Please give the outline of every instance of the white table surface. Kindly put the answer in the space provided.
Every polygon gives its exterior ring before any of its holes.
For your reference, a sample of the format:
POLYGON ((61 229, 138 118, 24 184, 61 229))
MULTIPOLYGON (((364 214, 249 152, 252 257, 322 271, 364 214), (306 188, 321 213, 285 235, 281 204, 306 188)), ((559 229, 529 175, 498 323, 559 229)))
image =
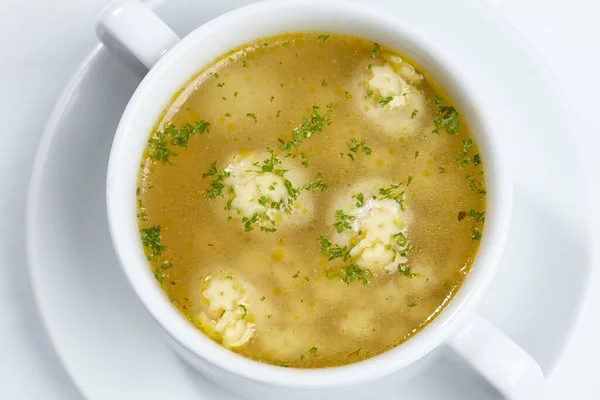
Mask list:
MULTIPOLYGON (((30 296, 23 246, 24 202, 33 159, 44 125, 61 91, 85 56, 96 43, 93 26, 97 13, 110 0, 3 0, 0 9, 0 118, 2 125, 0 143, 5 142, 1 154, 19 154, 16 160, 0 155, 0 303, 0 400, 81 399, 60 364, 47 339, 30 296), (21 140, 4 141, 9 135, 19 135, 21 140)), ((600 132, 596 124, 600 94, 600 25, 597 20, 600 2, 593 0, 485 0, 521 32, 537 49, 559 79, 572 103, 590 128, 590 147, 600 145, 600 132)), ((600 396, 600 380, 597 376, 597 360, 600 353, 600 277, 596 274, 583 320, 561 366, 549 385, 548 400, 597 400, 600 396)))

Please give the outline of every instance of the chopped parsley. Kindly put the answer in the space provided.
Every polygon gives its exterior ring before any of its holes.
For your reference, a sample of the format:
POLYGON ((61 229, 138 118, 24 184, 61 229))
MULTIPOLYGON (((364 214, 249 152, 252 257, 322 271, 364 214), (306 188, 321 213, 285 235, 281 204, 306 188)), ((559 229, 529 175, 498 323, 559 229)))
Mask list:
POLYGON ((306 191, 317 191, 315 190, 323 191, 327 189, 328 185, 323 182, 322 181, 322 175, 320 172, 316 174, 316 177, 314 181, 307 183, 302 186, 301 190, 306 191))
POLYGON ((373 94, 373 93, 372 89, 368 88, 366 92, 367 93, 365 97, 367 98, 371 98, 373 94))
POLYGON ((393 96, 387 96, 385 97, 381 97, 378 101, 378 102, 382 108, 393 100, 393 96))
POLYGON ((434 120, 435 127, 432 132, 438 134, 441 128, 445 129, 448 134, 454 134, 458 133, 458 117, 459 115, 455 108, 451 106, 438 106, 437 116, 434 120))
POLYGON ((243 225, 246 232, 250 232, 254 229, 254 225, 261 223, 270 224, 266 226, 260 226, 260 230, 266 232, 276 232, 275 223, 270 217, 267 213, 255 213, 250 217, 243 217, 242 220, 243 225))
POLYGON ((313 346, 308 352, 313 354, 317 352, 317 348, 313 346))
POLYGON ((332 279, 339 278, 347 284, 349 284, 355 280, 360 280, 366 285, 369 279, 373 276, 370 270, 366 269, 366 270, 361 269, 359 266, 354 263, 348 266, 342 267, 340 272, 334 273, 332 269, 325 270, 325 272, 327 279, 332 279))
POLYGON ((380 44, 379 44, 376 42, 375 41, 373 48, 370 53, 371 58, 376 59, 380 51, 380 44))
POLYGON ((331 124, 330 119, 333 105, 331 103, 326 106, 326 111, 322 116, 319 112, 319 107, 313 105, 310 117, 308 118, 304 117, 301 125, 293 129, 291 140, 286 141, 279 139, 280 144, 279 149, 286 153, 286 157, 290 157, 294 155, 292 152, 293 149, 298 149, 303 140, 311 137, 315 134, 321 134, 325 126, 330 125, 331 124))
POLYGON ((348 230, 352 229, 352 223, 355 219, 353 215, 346 214, 341 210, 336 210, 335 215, 336 222, 333 225, 336 229, 338 233, 342 233, 344 230, 348 230))
POLYGON ((434 94, 434 96, 433 100, 436 105, 438 105, 442 103, 443 99, 443 98, 436 94, 434 94))
POLYGON ((219 87, 220 88, 224 86, 226 84, 223 82, 219 83, 218 82, 217 87, 219 87))
POLYGON ((468 212, 468 216, 469 216, 476 220, 474 221, 481 222, 485 222, 485 211, 483 212, 477 212, 473 209, 472 209, 468 212))
POLYGON ((148 140, 148 150, 149 158, 162 164, 171 164, 170 157, 177 154, 167 148, 167 142, 166 135, 162 132, 157 132, 156 135, 148 140))
POLYGON ((410 308, 412 308, 416 306, 417 304, 413 302, 409 303, 407 306, 410 308))
POLYGON ((469 188, 472 190, 477 192, 481 194, 486 194, 486 191, 482 183, 477 180, 476 178, 470 175, 466 175, 466 178, 469 182, 469 188))
POLYGON ((148 153, 151 160, 159 162, 163 164, 171 164, 170 158, 177 154, 171 150, 167 146, 169 143, 174 146, 187 147, 188 141, 190 136, 208 133, 211 125, 208 121, 201 120, 194 125, 188 124, 178 130, 173 124, 166 124, 163 128, 163 132, 157 131, 155 135, 148 140, 148 153))
POLYGON ((357 200, 356 205, 356 207, 361 207, 365 205, 364 197, 363 193, 359 193, 351 196, 352 198, 357 200))
POLYGON ((473 165, 477 166, 477 165, 481 164, 480 154, 475 154, 472 158, 471 160, 473 164, 473 165))
POLYGON ((343 248, 336 244, 332 244, 328 239, 323 236, 321 236, 317 239, 321 246, 320 253, 328 257, 329 261, 339 258, 346 262, 350 257, 349 250, 344 246, 343 248))
POLYGON ((381 198, 390 199, 396 201, 399 205, 402 210, 404 210, 404 191, 399 190, 401 183, 396 185, 392 184, 387 188, 379 188, 379 194, 383 197, 381 198))
POLYGON ((299 270, 297 273, 292 276, 292 278, 298 278, 299 274, 299 270))
POLYGON ((477 228, 473 226, 472 225, 470 232, 470 236, 472 240, 480 240, 482 236, 481 230, 477 228))
POLYGON ((257 118, 255 114, 253 113, 247 113, 246 116, 251 118, 254 119, 255 123, 257 122, 257 118))
POLYGON ((147 260, 156 260, 160 256, 161 256, 166 248, 167 247, 161 244, 161 229, 160 225, 156 225, 151 227, 147 228, 140 229, 140 234, 143 246, 147 248, 151 252, 147 256, 147 260))
POLYGON ((242 67, 247 68, 249 68, 249 66, 246 60, 243 60, 242 65, 242 67))
POLYGON ((163 272, 168 269, 172 268, 172 264, 169 262, 165 261, 159 264, 159 266, 155 268, 154 273, 155 279, 159 280, 159 282, 162 287, 164 277, 163 272))
POLYGON ((300 153, 300 154, 302 161, 302 165, 306 168, 308 168, 309 164, 309 157, 308 155, 304 153, 300 153))
POLYGON ((267 298, 264 296, 260 298, 260 301, 263 301, 267 298))
POLYGON ((317 38, 317 40, 320 40, 325 41, 331 36, 329 35, 319 35, 317 38))
POLYGON ((238 306, 241 308, 242 312, 241 319, 244 319, 247 315, 247 307, 245 305, 241 304, 238 306))
POLYGON ((276 97, 272 96, 271 95, 270 102, 273 102, 275 98, 276 97))
POLYGON ((281 110, 278 110, 276 114, 276 118, 280 118, 279 117, 281 114, 281 110))
POLYGON ((419 155, 419 151, 417 151, 419 150, 415 151, 414 156, 416 159, 419 155))
POLYGON ((418 112, 418 110, 417 109, 413 109, 412 113, 411 114, 411 119, 413 119, 417 116, 418 112))
POLYGON ((323 87, 327 87, 328 86, 327 82, 323 79, 321 83, 322 88, 323 87))
MULTIPOLYGON (((372 153, 372 149, 367 146, 366 143, 366 139, 362 139, 359 143, 355 138, 353 138, 348 142, 346 143, 349 151, 356 153, 360 150, 361 150, 367 155, 371 155, 372 153)), ((354 157, 350 154, 347 155, 352 159, 354 159, 354 157)))
POLYGON ((216 160, 207 171, 207 172, 202 175, 202 178, 213 177, 213 179, 209 185, 209 186, 204 197, 207 198, 223 197, 223 190, 225 186, 223 180, 231 175, 227 170, 218 170, 216 167, 216 160))
POLYGON ((413 180, 413 176, 408 176, 407 181, 407 182, 406 186, 408 187, 412 181, 413 180))
POLYGON ((399 274, 408 277, 406 278, 411 278, 417 274, 412 272, 410 267, 409 267, 405 264, 400 264, 397 266, 397 270, 399 274))
POLYGON ((446 172, 445 168, 441 167, 439 167, 439 173, 441 174, 446 172))
POLYGON ((459 150, 457 153, 456 161, 459 162, 461 167, 468 165, 470 161, 469 160, 469 152, 474 145, 472 139, 466 139, 468 140, 463 140, 463 149, 459 150))

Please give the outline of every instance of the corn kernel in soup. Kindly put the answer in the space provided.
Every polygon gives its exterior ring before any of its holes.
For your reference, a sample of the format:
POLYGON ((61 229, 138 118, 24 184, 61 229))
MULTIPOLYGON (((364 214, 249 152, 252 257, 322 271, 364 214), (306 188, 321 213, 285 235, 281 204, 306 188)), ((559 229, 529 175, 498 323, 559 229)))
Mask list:
POLYGON ((481 160, 468 127, 453 102, 428 74, 406 57, 365 39, 335 34, 304 33, 271 37, 235 49, 200 72, 174 99, 152 133, 142 164, 138 192, 138 214, 141 239, 157 282, 174 305, 197 329, 227 348, 249 358, 276 365, 312 368, 348 364, 375 356, 408 340, 436 317, 460 287, 477 252, 485 218, 485 184, 481 160))

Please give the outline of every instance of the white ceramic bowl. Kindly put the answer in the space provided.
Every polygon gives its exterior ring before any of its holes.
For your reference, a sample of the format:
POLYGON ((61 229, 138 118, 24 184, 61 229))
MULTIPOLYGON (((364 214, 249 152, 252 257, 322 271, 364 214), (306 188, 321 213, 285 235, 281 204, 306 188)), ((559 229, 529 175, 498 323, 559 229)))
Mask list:
POLYGON ((403 21, 361 5, 343 1, 320 0, 264 1, 232 11, 203 25, 181 40, 155 15, 136 0, 120 0, 107 7, 101 14, 97 30, 100 38, 121 56, 131 54, 150 69, 130 101, 122 117, 112 147, 107 180, 107 200, 109 224, 114 245, 129 282, 147 309, 171 339, 172 344, 182 357, 219 384, 241 394, 268 392, 271 388, 312 389, 331 389, 370 381, 403 369, 408 372, 412 364, 444 345, 508 398, 519 398, 526 392, 533 392, 542 379, 539 367, 524 351, 475 313, 474 309, 493 277, 505 240, 510 219, 511 187, 509 169, 498 150, 502 134, 488 124, 486 104, 449 54, 412 27, 409 21, 403 21), (486 224, 480 248, 470 273, 455 297, 440 315, 420 333, 401 345, 376 357, 350 365, 323 369, 298 369, 277 367, 248 359, 225 349, 195 329, 170 303, 159 287, 148 265, 140 239, 136 210, 136 185, 140 161, 150 133, 160 114, 178 90, 198 71, 217 57, 242 44, 265 36, 297 31, 315 31, 345 33, 373 40, 407 55, 428 71, 447 91, 470 124, 486 168, 487 200, 486 224))

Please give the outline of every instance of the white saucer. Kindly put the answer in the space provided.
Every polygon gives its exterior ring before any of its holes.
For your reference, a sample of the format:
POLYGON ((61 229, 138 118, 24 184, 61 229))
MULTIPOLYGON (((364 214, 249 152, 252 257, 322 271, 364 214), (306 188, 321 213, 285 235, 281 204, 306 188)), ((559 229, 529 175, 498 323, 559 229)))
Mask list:
MULTIPOLYGON (((191 370, 167 347, 155 324, 127 284, 111 246, 105 212, 105 172, 113 134, 123 109, 141 78, 100 47, 90 54, 66 89, 49 122, 37 156, 28 203, 27 240, 32 287, 45 327, 61 361, 83 395, 89 399, 232 399, 191 370)), ((439 1, 387 1, 377 1, 377 5, 406 19, 443 45, 489 93, 489 99, 498 105, 498 122, 504 126, 514 167, 515 207, 510 236, 500 270, 479 310, 538 360, 548 377, 555 371, 577 324, 587 292, 591 270, 589 204, 581 151, 582 139, 571 109, 547 68, 517 34, 485 6, 469 0, 439 1)), ((407 384, 396 383, 393 376, 383 382, 370 395, 384 399, 484 399, 490 397, 464 374, 442 363, 425 370, 407 384)), ((164 0, 155 9, 181 36, 212 17, 250 1, 240 0, 201 2, 194 0, 164 0)), ((364 394, 332 393, 332 398, 364 398, 364 394)))

